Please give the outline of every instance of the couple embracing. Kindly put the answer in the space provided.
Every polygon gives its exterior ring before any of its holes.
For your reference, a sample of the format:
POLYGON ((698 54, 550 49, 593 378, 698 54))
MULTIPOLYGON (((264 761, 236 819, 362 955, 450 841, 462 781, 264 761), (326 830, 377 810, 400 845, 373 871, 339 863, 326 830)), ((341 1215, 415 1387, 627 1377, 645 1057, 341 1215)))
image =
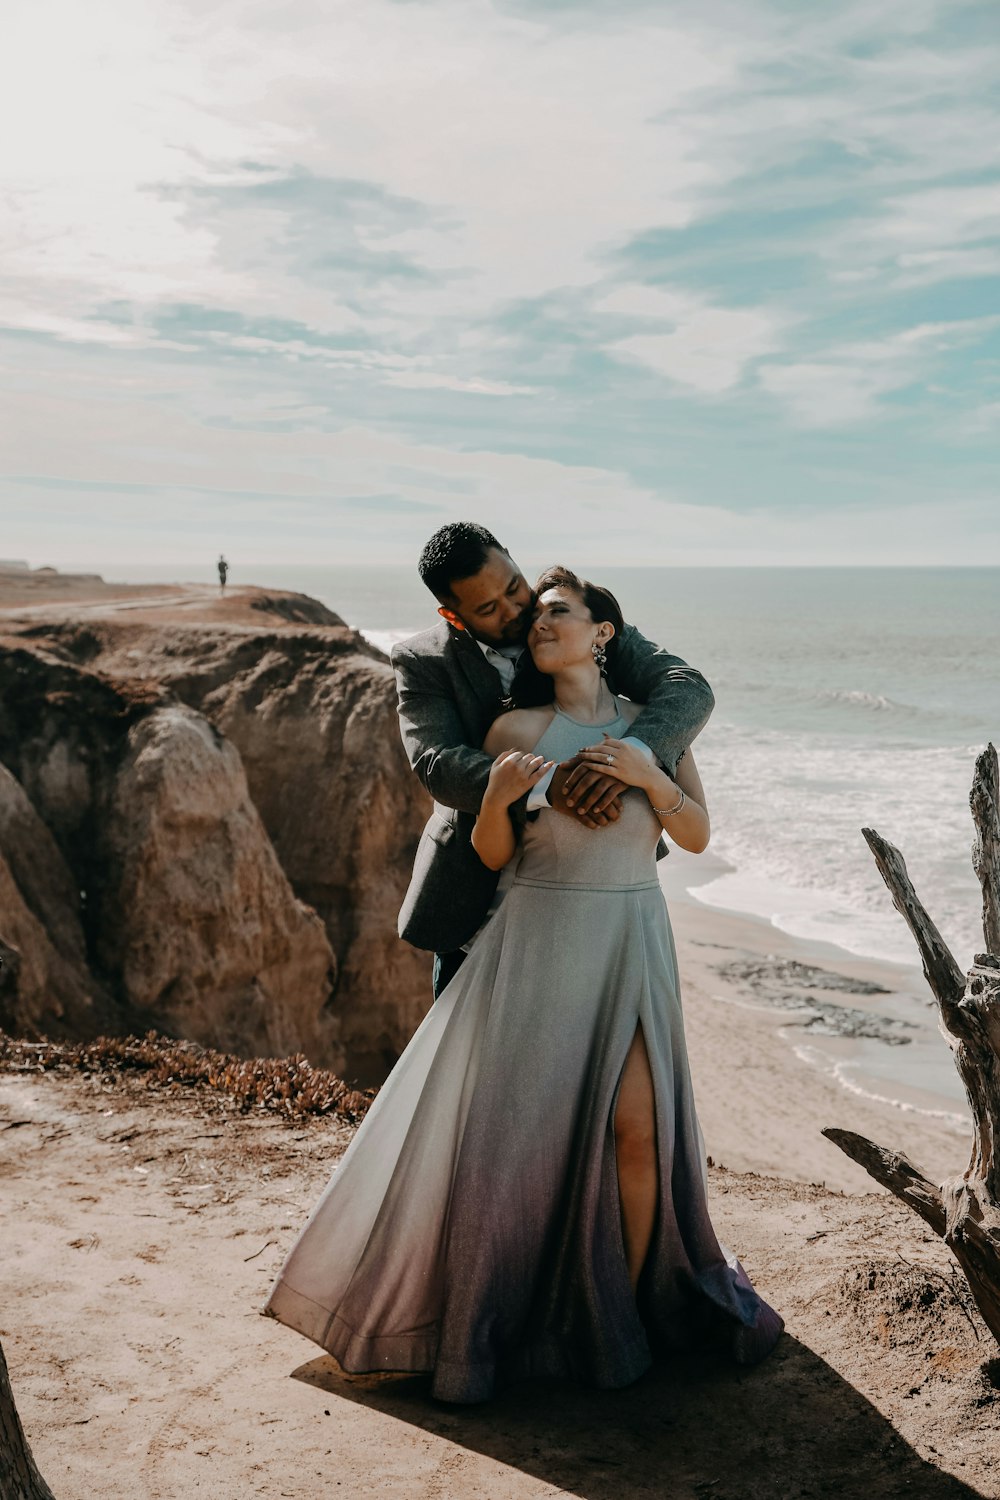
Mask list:
POLYGON ((563 567, 547 569, 532 589, 502 546, 482 527, 459 522, 436 533, 420 556, 420 574, 437 599, 444 623, 394 649, 402 736, 413 768, 435 800, 400 917, 401 936, 435 953, 435 1003, 380 1092, 283 1267, 266 1309, 331 1352, 346 1371, 427 1371, 436 1397, 457 1403, 483 1400, 505 1382, 529 1376, 567 1376, 601 1387, 625 1386, 647 1369, 655 1353, 727 1337, 736 1360, 754 1364, 773 1348, 783 1325, 715 1235, 708 1212, 705 1158, 689 1074, 672 935, 655 868, 663 833, 689 850, 703 850, 710 834, 705 796, 689 745, 710 714, 713 695, 700 675, 625 624, 614 596, 563 567))

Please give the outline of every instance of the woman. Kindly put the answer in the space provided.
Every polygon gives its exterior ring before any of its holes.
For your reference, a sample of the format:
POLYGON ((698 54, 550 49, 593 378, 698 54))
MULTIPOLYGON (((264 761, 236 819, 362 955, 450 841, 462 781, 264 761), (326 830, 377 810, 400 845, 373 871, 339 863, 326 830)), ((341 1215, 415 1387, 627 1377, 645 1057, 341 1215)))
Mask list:
POLYGON ((474 939, 467 959, 425 1019, 375 1101, 280 1274, 266 1309, 331 1352, 346 1371, 433 1371, 433 1394, 451 1402, 484 1400, 500 1381, 531 1375, 570 1375, 604 1387, 625 1386, 649 1366, 654 1348, 686 1346, 728 1322, 736 1359, 749 1364, 765 1356, 781 1333, 782 1321, 754 1292, 740 1265, 720 1247, 708 1217, 703 1147, 693 1105, 670 928, 654 865, 661 829, 690 850, 706 847, 710 824, 693 756, 688 752, 674 782, 624 740, 638 707, 613 698, 602 671, 623 621, 614 597, 562 568, 541 576, 529 645, 536 670, 527 705, 497 719, 484 742, 495 761, 472 840, 481 858, 495 869, 510 864, 513 876, 499 910, 474 939), (554 811, 540 814, 517 839, 509 810, 552 764, 574 756, 609 765, 628 787, 617 823, 595 832, 554 811))

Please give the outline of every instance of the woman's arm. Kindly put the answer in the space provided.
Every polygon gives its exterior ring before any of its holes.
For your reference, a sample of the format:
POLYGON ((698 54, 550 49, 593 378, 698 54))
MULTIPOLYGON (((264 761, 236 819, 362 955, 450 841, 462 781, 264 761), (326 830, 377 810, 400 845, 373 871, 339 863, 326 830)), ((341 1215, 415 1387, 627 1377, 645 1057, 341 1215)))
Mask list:
POLYGON ((639 750, 623 741, 605 738, 601 744, 586 748, 580 755, 596 764, 608 765, 608 755, 614 758, 609 772, 626 784, 644 791, 668 836, 680 847, 698 854, 707 847, 710 837, 710 823, 703 786, 691 750, 684 755, 673 778, 649 763, 639 750))
POLYGON ((710 841, 711 830, 706 797, 692 751, 688 749, 680 761, 673 779, 657 769, 652 774, 671 795, 668 801, 660 802, 658 789, 655 799, 647 788, 647 796, 668 836, 679 846, 692 853, 702 853, 710 841))
POLYGON ((490 869, 499 870, 510 861, 516 851, 516 837, 509 810, 512 804, 527 793, 555 763, 529 751, 509 749, 498 754, 492 765, 487 786, 472 834, 472 844, 482 862, 490 869))

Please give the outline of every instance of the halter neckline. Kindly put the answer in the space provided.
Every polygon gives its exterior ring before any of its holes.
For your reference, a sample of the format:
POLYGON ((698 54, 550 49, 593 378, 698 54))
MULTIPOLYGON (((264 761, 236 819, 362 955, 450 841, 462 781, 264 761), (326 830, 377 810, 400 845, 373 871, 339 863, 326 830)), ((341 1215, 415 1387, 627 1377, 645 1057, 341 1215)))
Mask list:
POLYGON ((616 697, 612 694, 612 699, 616 711, 614 717, 600 723, 590 723, 574 718, 563 711, 553 702, 553 708, 556 715, 581 728, 594 729, 604 729, 624 718, 622 714, 616 697))

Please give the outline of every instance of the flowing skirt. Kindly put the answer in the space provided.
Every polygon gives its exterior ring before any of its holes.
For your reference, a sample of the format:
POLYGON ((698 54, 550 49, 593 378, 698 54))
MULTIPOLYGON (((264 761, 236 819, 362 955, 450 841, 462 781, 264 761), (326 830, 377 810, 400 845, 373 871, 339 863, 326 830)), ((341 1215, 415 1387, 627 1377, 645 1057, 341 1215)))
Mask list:
POLYGON ((499 1383, 532 1375, 569 1376, 603 1388, 626 1385, 648 1368, 655 1349, 687 1347, 730 1319, 738 1358, 750 1363, 771 1349, 782 1321, 757 1295, 736 1259, 719 1244, 709 1219, 704 1149, 694 1105, 685 1045, 673 940, 658 882, 606 889, 516 880, 496 916, 479 935, 466 961, 426 1017, 376 1099, 284 1265, 265 1310, 331 1352, 345 1371, 433 1371, 433 1395, 459 1403, 486 1399, 499 1383), (637 1027, 643 1032, 654 1087, 659 1184, 657 1222, 637 1295, 630 1288, 622 1234, 613 1123, 620 1076, 637 1027))

